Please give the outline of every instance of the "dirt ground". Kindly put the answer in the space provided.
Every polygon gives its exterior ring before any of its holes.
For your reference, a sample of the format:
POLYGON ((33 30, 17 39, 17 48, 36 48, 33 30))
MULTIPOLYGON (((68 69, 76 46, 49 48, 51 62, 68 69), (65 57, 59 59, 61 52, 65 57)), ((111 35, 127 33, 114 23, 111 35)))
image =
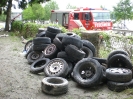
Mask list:
MULTIPOLYGON (((0 99, 133 99, 133 89, 131 90, 126 90, 122 92, 119 93, 111 91, 107 88, 106 84, 104 84, 100 85, 95 88, 83 88, 78 86, 72 79, 68 79, 69 83, 69 89, 67 93, 67 94, 62 95, 58 96, 54 96, 48 95, 42 92, 41 87, 41 82, 44 77, 45 77, 43 73, 38 75, 33 74, 29 72, 29 68, 30 66, 24 56, 20 54, 23 50, 24 44, 21 43, 21 39, 17 37, 13 36, 10 36, 6 37, 0 37, 0 99)), ((0 35, 4 33, 2 32, 0 32, 0 35)))

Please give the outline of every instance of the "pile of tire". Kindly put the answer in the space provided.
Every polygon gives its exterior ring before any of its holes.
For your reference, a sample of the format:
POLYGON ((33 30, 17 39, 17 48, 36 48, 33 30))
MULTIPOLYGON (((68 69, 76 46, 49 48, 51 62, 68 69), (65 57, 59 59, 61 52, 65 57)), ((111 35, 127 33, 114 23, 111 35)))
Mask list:
POLYGON ((106 78, 108 79, 107 84, 108 88, 113 91, 120 92, 128 88, 133 88, 133 83, 132 74, 133 76, 132 70, 133 66, 132 68, 132 63, 127 52, 120 50, 116 50, 118 51, 112 51, 109 55, 107 59, 107 64, 108 68, 106 70, 106 78))
POLYGON ((61 30, 57 28, 53 27, 48 27, 46 31, 41 31, 43 32, 38 33, 36 37, 25 44, 25 49, 27 53, 25 56, 27 58, 28 62, 31 66, 30 67, 30 72, 36 74, 40 73, 44 73, 45 77, 42 81, 41 85, 43 92, 47 93, 48 94, 56 95, 66 93, 68 89, 68 84, 64 79, 72 78, 79 85, 83 87, 94 87, 102 83, 107 83, 108 88, 113 91, 121 91, 127 88, 131 88, 132 86, 132 64, 130 58, 128 57, 128 53, 122 50, 117 50, 110 53, 106 59, 95 57, 95 53, 96 51, 95 47, 90 41, 81 39, 81 37, 71 32, 65 33, 61 33, 61 30), (113 72, 113 70, 120 71, 119 73, 115 72, 113 72), (116 80, 114 79, 119 78, 117 77, 124 79, 122 80, 120 79, 116 80), (56 89, 55 85, 59 87, 56 89), (119 86, 123 86, 120 89, 119 86))

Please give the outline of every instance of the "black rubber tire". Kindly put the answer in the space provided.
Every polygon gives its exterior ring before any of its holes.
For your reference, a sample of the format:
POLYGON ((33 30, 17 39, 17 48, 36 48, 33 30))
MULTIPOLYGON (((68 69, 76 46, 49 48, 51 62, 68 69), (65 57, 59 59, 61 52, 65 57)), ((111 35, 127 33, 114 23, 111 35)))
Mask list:
POLYGON ((45 33, 46 37, 52 38, 50 39, 53 40, 57 34, 49 31, 46 31, 46 35, 45 33))
POLYGON ((70 57, 69 57, 65 51, 60 51, 59 53, 58 51, 57 58, 61 58, 67 61, 69 61, 74 62, 71 60, 74 60, 70 57))
POLYGON ((30 72, 34 74, 36 74, 40 73, 44 71, 44 67, 47 65, 50 60, 51 59, 45 58, 41 58, 43 59, 39 59, 33 62, 30 67, 30 72))
POLYGON ((62 42, 62 38, 67 37, 65 36, 69 36, 68 35, 64 33, 60 33, 58 34, 57 34, 55 38, 59 38, 62 42))
POLYGON ((43 53, 41 52, 37 52, 33 51, 29 53, 27 57, 28 63, 31 64, 35 61, 44 57, 43 53))
POLYGON ((79 48, 79 49, 83 47, 83 44, 81 40, 77 38, 68 36, 64 37, 63 36, 62 43, 65 47, 66 46, 71 44, 74 45, 79 48))
POLYGON ((90 41, 86 40, 82 40, 83 44, 83 46, 85 46, 89 48, 93 53, 93 56, 97 55, 96 54, 96 48, 95 47, 90 41))
POLYGON ((103 58, 93 57, 92 58, 96 60, 102 65, 106 65, 107 68, 107 59, 103 58))
POLYGON ((70 77, 72 72, 73 72, 73 67, 74 67, 72 63, 68 61, 67 60, 68 67, 68 71, 67 78, 69 78, 70 77))
POLYGON ((114 55, 108 60, 107 64, 108 68, 114 67, 118 67, 125 68, 132 69, 132 63, 129 57, 123 54, 116 54, 114 55))
POLYGON ((39 28, 38 30, 38 34, 42 32, 47 31, 43 28, 39 28))
POLYGON ((46 77, 42 80, 41 84, 41 88, 44 93, 51 95, 57 95, 66 94, 68 90, 68 82, 65 78, 59 77, 46 77))
POLYGON ((107 82, 108 89, 110 89, 112 91, 119 92, 124 91, 124 90, 129 88, 133 88, 133 78, 131 81, 123 83, 110 81, 107 82))
POLYGON ((132 71, 130 69, 124 68, 110 68, 106 69, 106 78, 109 80, 116 82, 121 82, 122 83, 131 81, 132 77, 132 71))
POLYGON ((33 44, 27 52, 25 56, 26 60, 28 55, 28 54, 33 51, 33 44))
POLYGON ((57 57, 58 51, 58 50, 55 44, 50 44, 44 49, 43 53, 46 59, 47 58, 52 59, 57 57))
POLYGON ((33 47, 33 51, 43 51, 46 47, 50 45, 51 44, 43 44, 35 45, 34 43, 33 47))
POLYGON ((45 76, 50 77, 66 77, 68 73, 68 66, 67 62, 63 59, 59 58, 55 58, 51 60, 50 61, 47 65, 47 66, 44 67, 44 72, 45 76))
POLYGON ((93 56, 93 52, 87 47, 84 46, 80 49, 85 52, 85 57, 83 58, 92 58, 93 56))
POLYGON ((64 34, 68 34, 66 35, 73 37, 80 39, 81 39, 81 37, 75 33, 71 32, 67 32, 64 34))
POLYGON ((27 41, 24 47, 24 51, 26 51, 26 52, 30 49, 33 44, 33 40, 29 40, 28 43, 27 41))
POLYGON ((102 73, 101 77, 100 84, 107 83, 106 73, 106 69, 107 69, 105 66, 101 65, 102 69, 102 73))
POLYGON ((73 71, 73 77, 76 82, 80 85, 84 87, 93 87, 99 84, 101 80, 102 70, 102 68, 100 64, 97 60, 90 58, 85 58, 83 59, 78 62, 77 63, 74 68, 73 71))
POLYGON ((33 44, 37 45, 42 44, 51 44, 51 39, 48 37, 37 37, 33 39, 33 44))
POLYGON ((67 45, 65 49, 66 54, 67 52, 68 57, 69 57, 75 62, 76 62, 84 58, 85 56, 85 52, 81 50, 79 50, 76 46, 72 45, 67 45))
POLYGON ((40 32, 39 34, 36 34, 36 37, 45 37, 46 31, 42 31, 44 32, 40 32))
POLYGON ((113 51, 108 55, 107 60, 108 61, 112 56, 117 54, 121 54, 125 55, 129 57, 129 55, 126 51, 122 50, 116 50, 114 51, 113 51))
POLYGON ((48 26, 47 29, 47 31, 55 33, 61 33, 61 29, 60 29, 56 27, 48 26))
POLYGON ((56 37, 55 39, 54 37, 53 44, 55 44, 60 51, 64 50, 64 46, 62 45, 62 41, 58 38, 56 37))

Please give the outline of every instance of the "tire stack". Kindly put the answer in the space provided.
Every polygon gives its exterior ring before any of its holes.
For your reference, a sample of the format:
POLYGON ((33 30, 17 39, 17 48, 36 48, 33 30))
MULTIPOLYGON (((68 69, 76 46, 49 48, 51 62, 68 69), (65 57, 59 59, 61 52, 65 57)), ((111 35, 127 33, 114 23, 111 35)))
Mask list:
POLYGON ((106 77, 108 80, 107 85, 109 89, 113 91, 120 92, 128 88, 133 88, 133 81, 132 77, 133 79, 132 74, 133 76, 132 71, 132 65, 131 61, 127 52, 120 50, 116 50, 118 51, 114 51, 109 54, 107 60, 107 64, 108 68, 106 70, 106 77))

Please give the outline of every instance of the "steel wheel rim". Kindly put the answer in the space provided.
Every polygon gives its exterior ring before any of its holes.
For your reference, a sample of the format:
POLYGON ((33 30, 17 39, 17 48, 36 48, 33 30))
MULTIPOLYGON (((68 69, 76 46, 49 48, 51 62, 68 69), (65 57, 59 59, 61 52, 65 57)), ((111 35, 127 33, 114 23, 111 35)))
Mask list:
POLYGON ((109 70, 113 73, 119 73, 120 74, 129 72, 127 71, 129 70, 122 68, 113 68, 109 70))
POLYGON ((60 71, 61 73, 61 71, 64 67, 64 65, 62 61, 55 61, 57 62, 53 62, 49 64, 48 69, 48 70, 51 75, 58 74, 60 71))
POLYGON ((57 47, 53 44, 52 44, 48 46, 47 46, 44 53, 46 54, 44 55, 49 55, 54 52, 54 51, 56 48, 57 47))

